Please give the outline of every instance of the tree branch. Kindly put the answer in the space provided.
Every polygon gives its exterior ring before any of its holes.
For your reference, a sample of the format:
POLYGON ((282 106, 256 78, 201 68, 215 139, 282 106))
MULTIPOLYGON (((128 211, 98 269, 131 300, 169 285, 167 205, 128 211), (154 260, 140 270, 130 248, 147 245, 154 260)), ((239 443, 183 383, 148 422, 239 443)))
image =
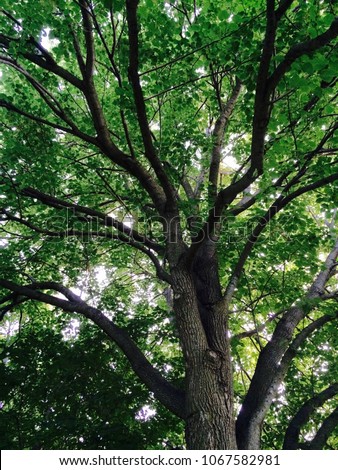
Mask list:
POLYGON ((24 68, 18 64, 15 60, 8 58, 4 56, 0 56, 0 63, 4 63, 17 71, 27 79, 27 80, 33 87, 38 93, 53 113, 68 125, 70 129, 69 132, 75 135, 80 136, 85 136, 76 125, 70 118, 66 113, 64 109, 56 98, 38 81, 24 68))
POLYGON ((314 438, 302 448, 309 450, 322 450, 324 447, 330 435, 335 429, 338 425, 338 407, 336 407, 334 411, 323 421, 322 425, 317 432, 314 438))
POLYGON ((136 241, 133 237, 123 233, 115 234, 107 232, 100 232, 97 230, 78 230, 70 228, 60 231, 55 231, 41 228, 22 218, 17 217, 11 214, 6 209, 0 209, 0 213, 3 213, 7 218, 7 219, 25 226, 37 233, 52 237, 63 238, 73 236, 80 238, 84 238, 99 237, 117 241, 128 245, 142 252, 150 258, 155 267, 157 277, 162 280, 170 284, 172 283, 172 279, 169 273, 166 272, 159 260, 149 248, 146 248, 146 244, 144 242, 136 241))
POLYGON ((128 71, 130 81, 132 85, 139 126, 141 133, 146 156, 155 172, 163 188, 167 198, 167 208, 171 211, 177 211, 176 197, 176 193, 166 173, 154 147, 148 121, 143 93, 140 82, 138 70, 139 64, 139 48, 138 31, 137 14, 138 0, 127 0, 126 4, 127 8, 128 35, 129 39, 129 67, 128 71))
MULTIPOLYGON (((22 50, 20 51, 20 55, 31 62, 48 71, 58 76, 74 86, 81 91, 83 84, 81 80, 73 74, 59 65, 54 59, 50 53, 39 44, 32 37, 25 42, 28 49, 33 47, 39 50, 39 54, 22 50)), ((20 39, 16 38, 9 37, 3 34, 0 34, 0 46, 8 51, 12 43, 17 44, 20 42, 20 39)))
POLYGON ((253 124, 252 129, 251 158, 251 167, 257 171, 259 175, 263 173, 264 140, 270 116, 270 91, 267 86, 269 74, 269 69, 274 50, 277 24, 276 20, 274 7, 275 3, 274 0, 267 0, 266 23, 266 28, 264 42, 256 83, 253 124))
POLYGON ((90 306, 66 287, 54 282, 47 282, 35 283, 28 286, 22 286, 6 280, 0 280, 0 286, 28 299, 35 300, 55 306, 67 312, 80 314, 94 322, 111 339, 112 339, 123 352, 128 359, 133 370, 140 379, 154 394, 155 398, 159 400, 162 404, 177 416, 184 419, 184 393, 173 386, 151 365, 142 352, 130 337, 125 330, 117 326, 114 322, 110 320, 98 309, 90 306), (43 290, 47 289, 59 292, 67 298, 66 300, 41 292, 40 289, 43 290))
POLYGON ((161 187, 156 182, 148 171, 138 162, 134 159, 120 151, 113 148, 107 148, 105 144, 97 140, 97 138, 85 134, 77 129, 71 129, 23 111, 7 101, 0 98, 0 106, 12 112, 14 112, 34 122, 48 126, 61 131, 75 136, 86 142, 90 143, 101 149, 104 155, 106 155, 111 161, 129 172, 141 185, 148 193, 155 205, 159 213, 163 213, 165 205, 165 196, 161 187))
POLYGON ((209 171, 209 196, 210 202, 214 202, 217 194, 219 171, 222 155, 224 134, 233 111, 241 89, 241 81, 236 77, 236 82, 231 94, 226 103, 221 103, 221 112, 219 117, 216 122, 213 132, 214 143, 209 171))
POLYGON ((278 323, 271 339, 260 353, 248 393, 245 398, 237 420, 237 435, 240 448, 258 449, 260 442, 260 432, 262 423, 273 398, 276 387, 281 381, 295 353, 296 348, 317 328, 334 318, 330 316, 325 316, 309 325, 291 342, 295 330, 300 321, 315 307, 321 299, 326 283, 330 278, 335 265, 338 254, 338 240, 326 260, 324 270, 319 273, 308 290, 303 300, 290 308, 286 312, 278 323), (280 364, 284 359, 284 366, 280 364))
POLYGON ((276 20, 274 6, 274 0, 267 0, 266 23, 266 31, 257 79, 255 99, 252 138, 251 153, 250 159, 251 163, 250 168, 238 181, 234 182, 228 187, 223 189, 219 192, 215 201, 215 206, 209 213, 208 219, 204 226, 194 240, 186 256, 189 265, 199 247, 204 240, 215 233, 215 229, 218 225, 223 211, 236 197, 239 193, 246 189, 263 172, 264 140, 269 119, 270 109, 270 104, 269 100, 270 94, 267 86, 269 75, 269 66, 273 55, 277 23, 276 20))
POLYGON ((277 319, 283 312, 277 312, 269 317, 266 322, 256 327, 255 329, 236 334, 234 338, 239 340, 243 338, 249 338, 247 337, 257 336, 262 330, 263 332, 267 325, 277 319))
POLYGON ((4 108, 11 112, 18 114, 34 122, 45 125, 52 128, 75 136, 86 142, 97 145, 96 139, 89 135, 84 133, 74 126, 73 128, 66 127, 60 124, 58 124, 35 115, 29 113, 23 110, 18 108, 14 105, 3 99, 0 99, 0 107, 4 108))
POLYGON ((330 27, 325 32, 318 36, 308 41, 303 42, 295 45, 286 53, 284 60, 280 63, 272 74, 269 78, 268 83, 268 89, 270 92, 275 89, 282 78, 285 74, 291 67, 294 62, 301 56, 310 54, 321 48, 326 45, 338 36, 338 18, 335 18, 332 23, 330 27))
POLYGON ((217 196, 214 207, 209 211, 208 218, 204 225, 197 235, 193 240, 191 245, 185 255, 185 261, 189 267, 192 262, 196 253, 205 240, 211 239, 215 242, 218 238, 218 230, 220 226, 222 213, 231 202, 236 198, 238 194, 246 189, 255 179, 254 171, 251 167, 242 177, 242 178, 220 191, 217 196))
POLYGON ((295 0, 281 0, 279 6, 276 11, 275 13, 276 17, 276 20, 279 21, 289 8, 294 1, 295 0))
POLYGON ((150 239, 144 235, 139 233, 138 231, 127 226, 122 222, 95 209, 90 208, 72 203, 41 192, 33 188, 26 188, 22 191, 22 195, 37 199, 46 205, 60 209, 71 209, 76 213, 85 214, 93 218, 97 218, 104 226, 116 228, 120 233, 129 238, 143 244, 153 250, 160 253, 163 251, 163 247, 155 241, 150 239))
MULTIPOLYGON (((304 403, 299 410, 296 415, 292 418, 286 431, 283 445, 283 449, 288 450, 295 450, 300 448, 299 438, 301 429, 308 421, 311 415, 315 410, 323 405, 326 401, 335 396, 338 392, 338 383, 334 383, 327 388, 304 403)), ((315 447, 321 449, 327 440, 327 437, 324 426, 324 432, 320 432, 317 442, 320 441, 320 447, 315 447), (320 436, 325 436, 324 443, 320 436)), ((336 409, 334 413, 338 413, 336 409)), ((310 444, 310 448, 312 448, 311 443, 310 444)))
POLYGON ((78 38, 74 30, 71 25, 69 26, 73 40, 73 45, 75 53, 75 54, 82 77, 85 75, 85 62, 83 58, 78 38))
MULTIPOLYGON (((111 52, 103 34, 95 13, 94 6, 89 3, 88 6, 90 10, 90 14, 96 31, 100 38, 102 44, 104 48, 109 61, 111 64, 111 69, 108 69, 114 74, 118 81, 119 86, 122 90, 123 86, 121 75, 117 65, 114 59, 114 57, 116 46, 116 29, 113 17, 111 17, 112 30, 113 36, 113 44, 111 52)), ((124 111, 122 108, 119 110, 124 131, 130 154, 135 159, 135 152, 133 147, 127 122, 124 111)), ((112 16, 112 11, 110 13, 112 16)))
POLYGON ((83 24, 83 28, 86 46, 86 52, 85 75, 88 80, 92 77, 94 70, 95 54, 92 23, 91 15, 88 8, 90 8, 89 4, 90 0, 78 0, 81 8, 81 12, 83 24))
MULTIPOLYGON (((296 198, 310 191, 321 187, 327 184, 338 180, 338 173, 334 173, 313 183, 311 183, 300 188, 287 196, 283 196, 283 194, 277 198, 267 211, 259 220, 256 226, 250 235, 233 271, 225 292, 224 297, 225 305, 229 306, 234 292, 240 279, 245 263, 252 251, 260 235, 272 219, 285 207, 296 198)), ((299 181, 295 178, 283 191, 283 192, 293 184, 299 181)), ((253 201, 251 199, 248 203, 248 208, 253 201)))
POLYGON ((255 99, 252 136, 251 155, 251 166, 261 175, 263 171, 263 159, 265 151, 265 137, 272 109, 272 104, 270 98, 281 79, 290 68, 293 62, 298 58, 305 54, 309 54, 317 50, 327 44, 337 36, 338 32, 338 19, 335 19, 328 30, 324 33, 311 40, 298 44, 292 47, 285 56, 284 60, 279 64, 273 73, 269 76, 269 69, 274 49, 277 23, 288 7, 291 2, 285 1, 275 13, 274 8, 274 1, 267 0, 267 23, 262 55, 258 72, 255 99))
MULTIPOLYGON (((96 137, 89 136, 74 128, 70 128, 59 125, 40 117, 32 115, 18 108, 5 100, 0 100, 0 105, 10 111, 15 112, 35 122, 49 126, 75 136, 98 147, 111 161, 130 172, 131 175, 137 179, 150 196, 156 207, 159 212, 163 213, 165 206, 165 195, 161 186, 157 183, 149 172, 138 162, 133 158, 118 149, 111 139, 110 134, 94 84, 93 77, 85 77, 85 79, 81 80, 57 64, 52 55, 31 37, 31 38, 24 43, 26 50, 21 49, 20 56, 28 60, 32 63, 60 77, 80 90, 84 94, 92 116, 92 120, 97 133, 96 137), (34 53, 29 50, 33 48, 37 49, 39 53, 34 53)), ((16 44, 22 39, 9 37, 0 33, 0 46, 8 51, 12 43, 16 44)), ((90 50, 87 53, 87 66, 93 59, 93 52, 90 50)), ((82 12, 87 19, 84 21, 91 21, 88 9, 82 12)), ((90 49, 90 41, 88 30, 83 32, 87 35, 87 45, 90 49)), ((81 0, 83 3, 87 0, 81 0)), ((124 127, 126 131, 125 122, 124 127)))

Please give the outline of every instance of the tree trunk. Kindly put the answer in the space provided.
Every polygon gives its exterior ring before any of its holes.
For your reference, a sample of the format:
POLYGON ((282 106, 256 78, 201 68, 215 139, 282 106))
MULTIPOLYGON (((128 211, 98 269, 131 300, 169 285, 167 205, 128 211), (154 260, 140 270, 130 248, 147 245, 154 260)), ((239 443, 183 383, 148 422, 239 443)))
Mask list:
POLYGON ((195 259, 192 269, 188 269, 184 267, 177 268, 172 271, 174 282, 174 307, 181 344, 185 361, 186 375, 186 441, 188 449, 208 449, 213 450, 236 449, 235 427, 233 407, 232 368, 227 330, 227 316, 224 311, 218 274, 215 242, 207 241, 199 251, 195 259))
POLYGON ((218 352, 207 349, 199 357, 199 363, 195 362, 193 366, 187 371, 186 404, 186 410, 187 414, 186 423, 186 441, 188 449, 208 449, 213 450, 232 449, 236 449, 235 431, 232 402, 227 381, 227 373, 228 365, 218 352))

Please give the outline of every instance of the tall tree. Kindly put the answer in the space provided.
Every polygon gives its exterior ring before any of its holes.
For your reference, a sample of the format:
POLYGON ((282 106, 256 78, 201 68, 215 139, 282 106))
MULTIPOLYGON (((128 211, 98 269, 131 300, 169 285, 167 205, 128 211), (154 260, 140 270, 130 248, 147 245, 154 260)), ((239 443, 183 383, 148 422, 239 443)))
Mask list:
MULTIPOLYGON (((334 223, 337 203, 337 146, 333 138, 337 127, 335 107, 337 59, 335 41, 338 31, 333 2, 278 0, 235 2, 197 1, 117 0, 64 0, 27 2, 3 0, 0 20, 2 137, 1 183, 2 277, 1 319, 21 310, 23 326, 36 315, 33 305, 45 304, 51 315, 58 312, 92 322, 120 348, 136 375, 161 404, 185 423, 186 446, 190 449, 259 449, 263 430, 276 406, 276 399, 289 382, 296 393, 295 370, 305 369, 301 351, 307 351, 307 359, 332 354, 332 327, 337 315, 336 271, 338 250, 334 223), (173 373, 170 358, 183 359, 184 372, 173 373), (139 328, 142 315, 147 318, 145 331, 139 328), (157 354, 153 354, 150 343, 155 338, 157 354), (313 343, 323 352, 315 353, 313 343)), ((312 442, 314 449, 325 444, 338 418, 331 405, 337 389, 332 383, 332 368, 321 367, 315 374, 318 384, 307 388, 302 403, 293 398, 294 417, 286 430, 284 446, 299 447, 300 428, 309 424, 311 412, 324 405, 323 423, 312 442)))

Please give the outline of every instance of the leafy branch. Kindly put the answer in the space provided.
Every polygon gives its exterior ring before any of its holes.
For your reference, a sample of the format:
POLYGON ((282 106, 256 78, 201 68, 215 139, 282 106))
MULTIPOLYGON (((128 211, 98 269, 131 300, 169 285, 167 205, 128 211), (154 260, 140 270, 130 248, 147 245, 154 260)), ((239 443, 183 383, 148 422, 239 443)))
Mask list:
POLYGON ((2 279, 0 282, 0 286, 5 289, 10 290, 13 294, 0 299, 0 304, 5 304, 2 311, 2 316, 12 307, 29 299, 39 301, 62 309, 63 311, 71 313, 77 313, 89 319, 101 328, 107 335, 112 340, 117 344, 127 357, 134 371, 149 388, 154 394, 156 398, 175 414, 184 419, 184 393, 172 386, 150 363, 138 347, 123 328, 118 327, 113 321, 108 319, 102 311, 89 305, 69 289, 59 283, 51 282, 40 282, 24 286, 2 279), (67 300, 42 292, 42 290, 51 290, 56 291, 65 296, 67 300), (11 300, 13 301, 10 306, 6 305, 11 300))

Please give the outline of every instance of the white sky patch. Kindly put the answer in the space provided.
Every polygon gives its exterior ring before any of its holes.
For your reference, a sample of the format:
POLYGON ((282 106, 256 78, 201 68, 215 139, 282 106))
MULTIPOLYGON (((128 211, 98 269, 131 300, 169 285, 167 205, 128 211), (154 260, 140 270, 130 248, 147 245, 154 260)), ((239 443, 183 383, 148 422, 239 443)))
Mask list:
POLYGON ((168 372, 171 370, 172 370, 172 366, 169 364, 165 364, 163 367, 165 372, 167 373, 168 372))
POLYGON ((51 51, 53 48, 53 47, 57 46, 60 42, 58 39, 54 38, 50 38, 50 34, 51 30, 48 26, 47 28, 43 29, 41 33, 40 43, 47 51, 51 51))
POLYGON ((22 21, 22 19, 18 19, 17 22, 16 21, 13 27, 14 30, 18 32, 21 32, 22 30, 22 25, 21 27, 22 21))
POLYGON ((234 170, 239 168, 239 166, 235 158, 230 155, 227 155, 223 160, 222 162, 234 170))
POLYGON ((237 140, 237 139, 241 136, 236 134, 232 134, 228 144, 226 145, 222 151, 223 158, 222 159, 222 163, 230 167, 231 169, 236 170, 239 168, 237 161, 233 156, 233 150, 237 140))
POLYGON ((137 420, 143 422, 149 421, 151 419, 156 415, 156 410, 155 410, 148 405, 145 405, 136 413, 135 418, 137 420))
POLYGON ((315 437, 316 431, 317 430, 313 429, 311 430, 307 433, 304 436, 305 441, 310 441, 315 437))
POLYGON ((8 245, 9 242, 7 242, 9 241, 5 239, 7 238, 1 238, 0 241, 0 247, 4 247, 8 245))
POLYGON ((94 270, 94 274, 95 278, 100 286, 101 287, 105 287, 108 285, 109 281, 109 279, 107 271, 105 267, 103 266, 97 266, 94 270))
POLYGON ((5 320, 5 322, 1 323, 0 326, 0 335, 2 335, 8 338, 12 337, 13 336, 18 333, 20 326, 20 325, 19 321, 15 320, 5 320))
POLYGON ((319 256, 319 260, 324 262, 326 260, 327 256, 328 255, 324 253, 320 253, 319 256))
POLYGON ((78 337, 80 328, 80 320, 74 318, 69 321, 69 322, 67 326, 61 331, 63 338, 64 341, 74 340, 78 337))
POLYGON ((288 403, 285 396, 286 388, 285 390, 285 386, 282 382, 278 388, 278 395, 279 403, 280 401, 283 405, 287 405, 288 403))
POLYGON ((165 2, 164 5, 166 13, 166 14, 176 22, 178 21, 178 19, 175 15, 174 13, 174 9, 170 3, 169 2, 165 2))
POLYGON ((123 220, 124 225, 130 228, 132 228, 134 223, 134 219, 132 215, 126 215, 123 220))
POLYGON ((202 76, 206 74, 206 71, 204 67, 203 66, 198 68, 194 71, 200 76, 202 76))
POLYGON ((158 131, 160 130, 160 126, 158 122, 154 122, 150 124, 150 129, 153 131, 158 131))

